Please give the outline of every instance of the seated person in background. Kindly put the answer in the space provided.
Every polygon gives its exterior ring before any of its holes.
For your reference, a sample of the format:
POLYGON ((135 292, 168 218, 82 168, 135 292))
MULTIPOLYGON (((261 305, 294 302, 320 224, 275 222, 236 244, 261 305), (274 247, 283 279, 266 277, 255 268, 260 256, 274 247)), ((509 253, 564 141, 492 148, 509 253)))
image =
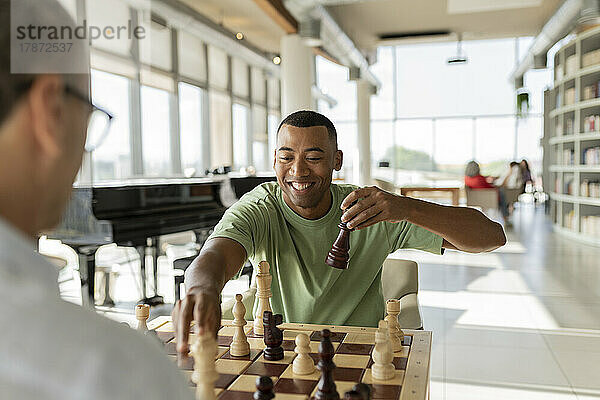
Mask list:
MULTIPOLYGON (((37 232, 56 226, 68 200, 73 181, 81 164, 86 138, 86 127, 92 108, 88 98, 89 74, 12 74, 10 52, 11 0, 0 0, 0 298, 3 325, 0 333, 0 399, 56 399, 64 400, 87 399, 193 399, 188 384, 176 367, 163 353, 155 339, 141 335, 129 328, 61 299, 57 284, 58 270, 34 250, 37 232)), ((14 7, 22 7, 31 24, 39 26, 71 26, 75 25, 57 0, 20 0, 12 2, 14 7)), ((63 54, 64 62, 77 62, 87 50, 74 46, 70 56, 63 54)), ((36 65, 37 71, 46 71, 46 65, 36 65)))
POLYGON ((509 211, 505 199, 505 193, 499 188, 493 184, 494 178, 490 176, 481 176, 479 164, 475 161, 470 161, 467 165, 465 171, 465 186, 470 189, 496 189, 498 193, 498 206, 505 220, 509 217, 509 211))
POLYGON ((524 159, 523 158, 519 164, 519 167, 521 172, 522 180, 522 192, 520 193, 525 193, 527 184, 530 183, 533 185, 533 181, 531 171, 529 167, 528 162, 524 159))
POLYGON ((477 210, 470 208, 445 206, 393 194, 376 187, 359 188, 348 184, 332 184, 332 173, 342 168, 343 153, 338 149, 336 128, 328 118, 314 111, 298 111, 286 117, 278 128, 274 164, 277 182, 264 183, 245 195, 227 211, 198 256, 185 272, 186 297, 177 303, 173 311, 179 352, 186 352, 190 321, 195 318, 201 330, 217 331, 221 316, 219 297, 225 283, 235 275, 249 258, 254 266, 264 259, 270 263, 272 279, 272 306, 274 313, 282 313, 286 322, 344 325, 375 326, 384 315, 385 306, 381 283, 382 264, 389 254, 401 248, 414 248, 441 255, 446 248, 472 252, 490 251, 503 245, 506 240, 502 227, 477 210), (350 234, 350 259, 348 269, 343 271, 325 265, 326 257, 339 232, 340 219, 356 230, 350 234))
POLYGON ((509 189, 518 189, 522 188, 523 181, 522 180, 522 173, 518 163, 515 161, 511 161, 508 168, 503 175, 499 178, 495 182, 497 186, 509 189))
POLYGON ((480 170, 479 164, 475 161, 470 161, 467 165, 465 171, 465 186, 472 189, 497 188, 490 182, 493 178, 481 175, 480 170))

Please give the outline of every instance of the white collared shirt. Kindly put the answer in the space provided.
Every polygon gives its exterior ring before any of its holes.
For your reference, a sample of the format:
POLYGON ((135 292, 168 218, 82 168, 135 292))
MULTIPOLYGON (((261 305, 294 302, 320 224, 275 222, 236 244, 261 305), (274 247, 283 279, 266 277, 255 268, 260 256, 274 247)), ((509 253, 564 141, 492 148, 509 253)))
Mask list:
POLYGON ((76 305, 64 301, 59 297, 56 268, 33 250, 35 244, 0 217, 0 399, 58 399, 62 400, 81 399, 193 399, 193 392, 183 375, 161 350, 155 339, 140 334, 129 328, 76 305))

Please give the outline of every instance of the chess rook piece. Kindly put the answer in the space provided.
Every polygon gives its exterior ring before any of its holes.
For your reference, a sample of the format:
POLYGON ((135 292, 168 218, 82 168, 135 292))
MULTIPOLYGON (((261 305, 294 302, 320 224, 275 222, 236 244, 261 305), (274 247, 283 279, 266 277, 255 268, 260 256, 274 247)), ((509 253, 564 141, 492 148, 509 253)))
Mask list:
POLYGON ((255 400, 270 400, 276 397, 273 391, 273 383, 271 378, 267 376, 261 376, 256 379, 256 385, 257 391, 254 393, 253 398, 255 400))
POLYGON ((393 352, 397 352, 402 350, 402 341, 404 336, 399 324, 398 320, 398 316, 401 310, 401 304, 399 300, 395 299, 389 299, 386 303, 386 310, 387 314, 384 320, 388 323, 390 338, 391 346, 393 352))
POLYGON ((295 341, 296 346, 294 351, 299 355, 293 360, 293 373, 297 375, 308 375, 313 373, 315 369, 315 366, 312 358, 309 356, 310 350, 309 342, 311 342, 307 334, 301 333, 296 336, 295 341))
POLYGON ((265 311, 263 316, 264 330, 264 340, 266 347, 264 350, 264 359, 270 361, 276 361, 284 359, 284 351, 282 347, 283 339, 283 333, 277 326, 283 322, 282 314, 274 314, 270 311, 265 311))
POLYGON ((348 269, 350 242, 349 237, 352 230, 347 227, 346 223, 342 222, 337 226, 340 228, 340 231, 337 238, 333 244, 331 249, 328 254, 325 261, 326 264, 334 268, 341 269, 348 269))
POLYGON ((149 316, 150 307, 146 304, 139 304, 135 306, 135 315, 138 322, 137 330, 143 332, 145 332, 149 330, 146 322, 148 320, 149 316))
POLYGON ((250 346, 243 328, 247 323, 244 318, 246 312, 246 308, 242 302, 242 294, 236 294, 236 302, 232 310, 234 317, 233 324, 235 329, 232 342, 230 346, 230 355, 236 357, 246 356, 250 354, 250 346))
POLYGON ((320 400, 339 400, 339 397, 333 377, 333 372, 336 367, 333 361, 334 351, 330 336, 330 332, 327 328, 322 331, 322 338, 319 347, 319 361, 317 367, 321 372, 321 376, 317 386, 317 390, 315 394, 315 399, 320 400))
POLYGON ((382 320, 379 323, 375 336, 375 348, 373 349, 372 356, 374 363, 372 367, 372 377, 376 380, 391 380, 395 375, 395 368, 392 363, 393 359, 393 354, 390 342, 389 330, 387 322, 382 320))
POLYGON ((361 395, 363 400, 371 400, 371 390, 370 386, 364 383, 357 383, 352 389, 352 391, 359 393, 361 395))
POLYGON ((196 400, 216 400, 214 388, 215 383, 219 377, 215 364, 215 360, 218 350, 217 341, 212 333, 208 332, 202 335, 198 335, 196 341, 192 344, 190 349, 191 354, 194 359, 194 370, 192 376, 192 380, 196 385, 196 400))
POLYGON ((270 304, 270 299, 272 295, 271 290, 272 277, 269 271, 270 267, 267 261, 261 261, 258 265, 258 272, 256 277, 257 289, 256 297, 258 298, 258 303, 257 312, 254 318, 253 329, 253 333, 258 336, 264 335, 263 316, 265 311, 272 311, 270 304))

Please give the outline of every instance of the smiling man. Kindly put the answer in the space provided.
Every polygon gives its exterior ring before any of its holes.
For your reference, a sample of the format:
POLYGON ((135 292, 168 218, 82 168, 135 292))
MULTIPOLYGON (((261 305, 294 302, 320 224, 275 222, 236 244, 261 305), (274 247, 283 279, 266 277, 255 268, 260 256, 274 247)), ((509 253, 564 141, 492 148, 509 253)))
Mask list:
POLYGON ((401 248, 418 249, 441 255, 444 247, 471 252, 490 251, 504 244, 506 239, 502 227, 474 209, 444 206, 389 193, 375 187, 360 188, 346 184, 332 184, 332 172, 342 168, 343 155, 337 145, 337 133, 331 121, 321 114, 311 111, 298 111, 285 118, 279 125, 274 165, 278 183, 265 183, 244 196, 227 211, 198 256, 186 272, 185 282, 188 289, 186 299, 176 304, 173 315, 175 321, 180 353, 187 349, 188 326, 193 317, 202 329, 216 330, 220 324, 219 294, 226 282, 234 276, 249 258, 254 266, 264 259, 270 263, 272 276, 272 308, 275 313, 282 313, 286 322, 345 325, 375 326, 384 314, 381 275, 383 261, 391 253, 401 248), (339 231, 338 224, 341 218, 358 231, 352 232, 349 268, 343 271, 326 266, 325 259, 339 231))

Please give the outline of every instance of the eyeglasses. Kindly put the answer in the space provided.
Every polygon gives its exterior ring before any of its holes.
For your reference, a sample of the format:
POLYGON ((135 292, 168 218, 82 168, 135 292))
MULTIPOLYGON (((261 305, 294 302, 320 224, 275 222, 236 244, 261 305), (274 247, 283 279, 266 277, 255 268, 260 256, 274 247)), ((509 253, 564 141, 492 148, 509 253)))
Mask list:
POLYGON ((111 124, 114 117, 111 113, 95 105, 89 101, 88 97, 83 95, 73 88, 67 85, 64 92, 86 103, 92 108, 88 120, 87 133, 85 147, 86 152, 92 152, 100 146, 106 138, 110 130, 111 124))
MULTIPOLYGON (((104 109, 95 105, 89 100, 88 96, 84 95, 69 85, 65 85, 65 94, 71 95, 77 99, 89 105, 90 109, 90 113, 88 118, 87 133, 85 145, 85 150, 88 152, 92 152, 100 146, 106 138, 110 130, 111 124, 114 117, 111 113, 104 109)), ((18 93, 23 94, 28 91, 33 83, 32 79, 22 83, 16 87, 18 93)))

